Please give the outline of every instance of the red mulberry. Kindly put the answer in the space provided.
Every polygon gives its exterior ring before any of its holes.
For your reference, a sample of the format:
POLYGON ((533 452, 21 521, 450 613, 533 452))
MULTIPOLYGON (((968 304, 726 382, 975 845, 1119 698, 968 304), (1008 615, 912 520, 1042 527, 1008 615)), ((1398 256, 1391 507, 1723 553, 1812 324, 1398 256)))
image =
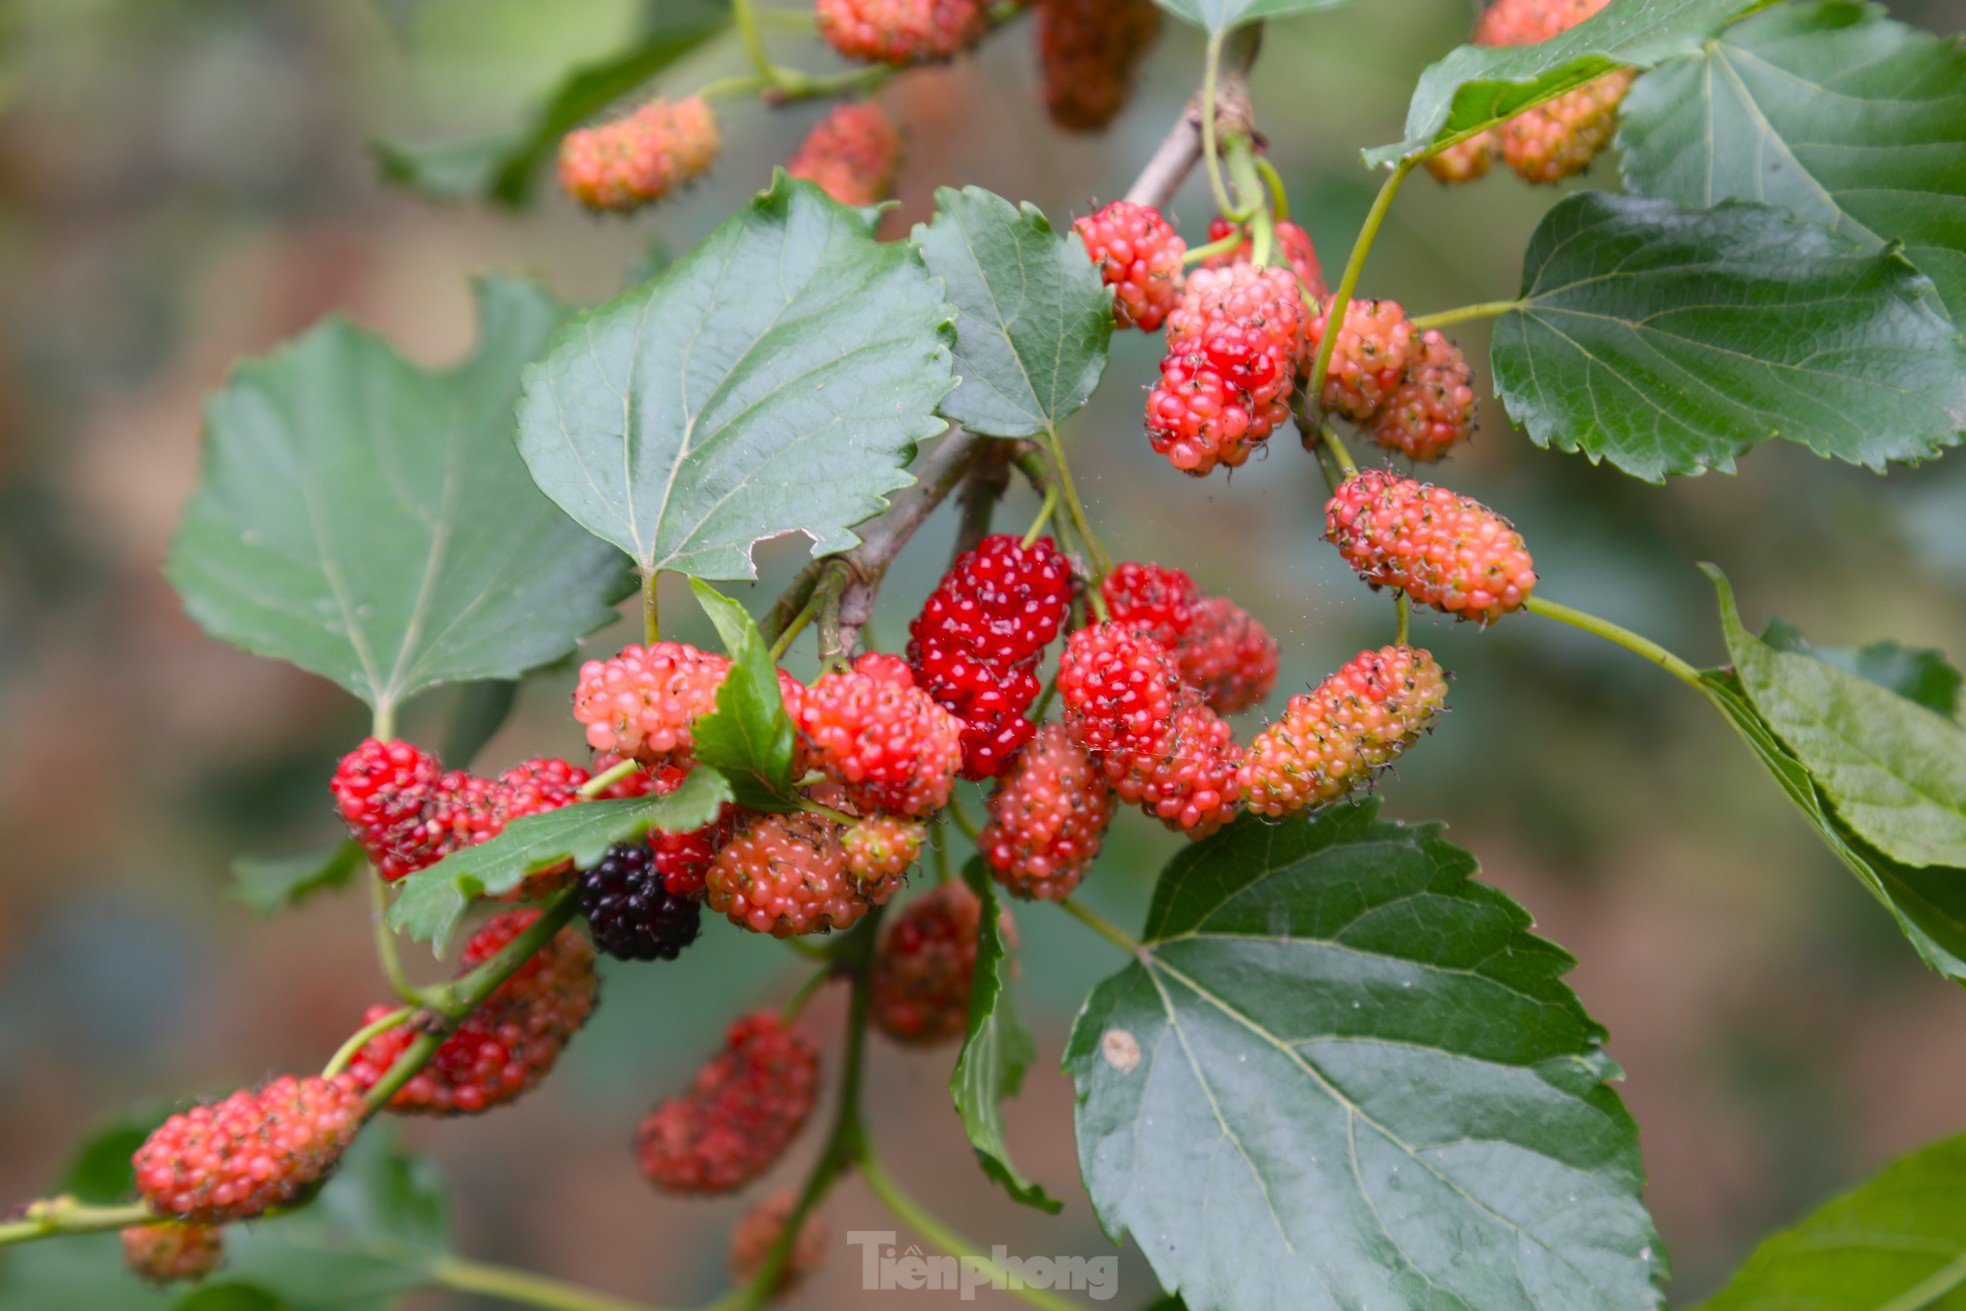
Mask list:
POLYGON ((1108 126, 1123 109, 1131 91, 1135 71, 1160 31, 1160 11, 1151 0, 1036 0, 1037 37, 1047 113, 1055 124, 1072 131, 1094 131, 1108 126))
POLYGON ((882 108, 874 102, 858 102, 837 106, 814 126, 786 165, 789 176, 812 181, 842 205, 865 208, 891 198, 900 164, 902 142, 900 132, 882 108))
POLYGON ((688 1090, 657 1105, 643 1120, 636 1135, 636 1153, 644 1175, 661 1190, 690 1194, 718 1194, 740 1188, 766 1171, 796 1137, 811 1115, 818 1093, 820 1072, 817 1052, 809 1037, 768 1011, 738 1018, 729 1028, 725 1048, 699 1071, 688 1090))
POLYGON ((1219 465, 1239 467, 1288 415, 1288 402, 1304 340, 1303 304, 1294 277, 1281 269, 1235 265, 1193 272, 1167 322, 1167 352, 1145 410, 1151 447, 1183 472, 1202 477, 1219 465))
POLYGON ((1062 900, 1077 886, 1096 857, 1118 803, 1097 764, 1058 725, 1046 725, 1019 754, 988 799, 990 818, 978 844, 996 879, 1017 897, 1062 900))
POLYGON ((803 761, 841 784, 855 809, 920 818, 945 807, 963 761, 963 722, 917 686, 909 665, 894 656, 864 654, 850 671, 822 675, 802 696, 796 715, 803 761))
POLYGON ((125 1267, 150 1283, 163 1284, 201 1279, 217 1268, 223 1258, 223 1242, 220 1228, 188 1222, 130 1226, 121 1231, 120 1237, 125 1267))
POLYGON ((1437 330, 1427 329, 1416 340, 1402 381, 1387 398, 1370 425, 1369 434, 1381 448, 1397 451, 1418 462, 1434 462, 1443 457, 1454 444, 1466 438, 1474 425, 1475 403, 1471 371, 1460 349, 1437 330))
POLYGON ((1483 625, 1523 606, 1537 581, 1532 561, 1520 534, 1504 518, 1471 498, 1383 470, 1369 470, 1345 480, 1326 506, 1326 534, 1361 578, 1372 585, 1401 588, 1416 602, 1483 625))
POLYGON ((180 1219, 212 1224, 248 1219, 293 1200, 329 1174, 361 1126, 365 1111, 361 1094, 353 1079, 281 1076, 257 1090, 239 1090, 218 1103, 175 1114, 149 1136, 132 1157, 137 1190, 153 1211, 180 1219))
MULTIPOLYGON (((1323 407, 1361 424, 1370 420, 1402 381, 1411 350, 1413 330, 1401 307, 1391 300, 1355 300, 1349 303, 1330 359, 1322 392, 1323 407)), ((1313 354, 1321 347, 1335 298, 1328 298, 1307 329, 1307 350, 1313 354)))
POLYGON ((722 145, 714 113, 701 98, 691 97, 678 101, 652 100, 621 119, 569 132, 561 142, 559 160, 560 180, 567 193, 590 209, 624 211, 661 199, 703 174, 715 160, 722 145))
POLYGON ((884 926, 874 958, 871 982, 871 1013, 874 1024, 895 1041, 912 1045, 930 1046, 961 1036, 968 1027, 970 990, 977 959, 981 901, 964 883, 950 882, 914 900, 884 926))
MULTIPOLYGON (((770 1255, 783 1236, 799 1197, 795 1190, 784 1190, 765 1199, 742 1216, 731 1232, 728 1249, 728 1266, 733 1279, 741 1287, 760 1276, 770 1255)), ((804 1219, 783 1266, 766 1296, 775 1298, 789 1293, 823 1262, 826 1250, 826 1226, 822 1215, 813 1212, 804 1219)))
POLYGON ((854 60, 902 65, 948 59, 976 41, 985 31, 986 19, 980 0, 816 0, 815 10, 820 36, 840 54, 854 60))
POLYGON ((1120 328, 1136 327, 1149 332, 1159 329, 1176 303, 1182 289, 1185 242, 1157 209, 1120 199, 1074 221, 1074 226, 1108 287, 1114 290, 1114 321, 1120 328))

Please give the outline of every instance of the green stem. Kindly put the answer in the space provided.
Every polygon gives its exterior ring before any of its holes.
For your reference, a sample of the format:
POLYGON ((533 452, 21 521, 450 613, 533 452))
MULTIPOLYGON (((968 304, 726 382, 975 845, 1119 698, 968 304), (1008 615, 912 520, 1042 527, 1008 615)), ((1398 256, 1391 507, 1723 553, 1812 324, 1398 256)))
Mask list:
POLYGON ((781 661, 795 640, 817 615, 818 607, 811 599, 791 618, 784 630, 772 644, 769 654, 773 664, 781 661))
POLYGON ((1259 154, 1255 158, 1255 164, 1269 192, 1270 206, 1274 219, 1278 222, 1287 221, 1289 213, 1288 197, 1282 178, 1267 156, 1259 154))
POLYGON ((70 1197, 58 1197, 30 1205, 21 1219, 0 1224, 0 1247, 22 1243, 58 1235, 74 1235, 117 1230, 140 1224, 166 1222, 141 1204, 94 1206, 81 1203, 70 1197))
POLYGON ((1058 506, 1059 496, 1057 488, 1054 486, 1047 489, 1039 511, 1020 543, 1027 550, 1032 547, 1042 534, 1058 506))
POLYGON ((1257 168, 1253 144, 1245 134, 1232 134, 1227 143, 1229 174, 1240 202, 1250 215, 1252 248, 1251 263, 1264 267, 1273 262, 1276 251, 1274 220, 1266 204, 1266 189, 1257 168))
POLYGON ((949 823, 945 816, 938 816, 935 822, 932 837, 935 856, 935 872, 938 885, 945 885, 951 882, 954 876, 952 862, 949 851, 949 823))
POLYGON ((795 1021, 811 998, 835 975, 830 963, 811 974, 799 987, 781 1009, 781 1020, 788 1025, 795 1021))
POLYGON ((377 740, 385 742, 393 741, 395 737, 395 706, 393 702, 378 703, 373 709, 370 735, 377 740))
POLYGON ((441 1256, 430 1266, 429 1277, 433 1286, 459 1292, 475 1294, 548 1311, 653 1311, 657 1309, 529 1272, 473 1261, 454 1256, 441 1256))
POLYGON ((1329 450, 1334 461, 1342 472, 1343 477, 1349 477, 1358 473, 1358 467, 1347 446, 1342 440, 1329 422, 1322 422, 1319 426, 1319 439, 1324 448, 1329 450))
POLYGON ((870 1152, 861 1158, 859 1166, 862 1177, 875 1195, 897 1218, 934 1247, 987 1277, 990 1285, 1045 1311, 1080 1311, 1079 1304, 1048 1291, 1026 1286, 1014 1273, 982 1254, 979 1248, 949 1227, 903 1190, 870 1152))
POLYGON ((394 995, 413 1008, 425 1004, 425 995, 408 977, 403 967, 396 939, 387 919, 389 908, 387 887, 379 872, 371 868, 367 876, 370 892, 371 914, 374 948, 380 968, 394 995))
POLYGON ((754 11, 753 0, 731 0, 732 17, 745 51, 757 74, 773 85, 781 84, 781 72, 772 62, 764 45, 754 11))
POLYGON ((578 789, 578 795, 583 799, 591 799, 605 791, 615 783, 642 768, 640 763, 633 759, 626 759, 616 763, 592 778, 578 789))
POLYGON ((1070 899, 1056 903, 1074 918, 1129 955, 1140 956, 1144 951, 1142 943, 1081 903, 1070 899))
POLYGON ((453 1028, 565 926, 577 914, 578 904, 573 889, 566 889, 545 904, 536 920, 489 960, 470 973, 431 993, 427 1008, 444 1022, 437 1031, 421 1033, 366 1095, 368 1114, 377 1112, 428 1063, 453 1028))
POLYGON ((1411 602, 1409 596, 1403 591, 1395 592, 1396 622, 1395 643, 1403 646, 1409 644, 1411 620, 1411 602))
POLYGON ((858 822, 858 817, 836 808, 817 801, 808 796, 800 796, 797 800, 798 808, 802 811, 826 818, 840 824, 850 826, 858 822))
POLYGON ((370 1040, 405 1023, 415 1015, 415 1009, 406 1006, 398 1009, 359 1029, 345 1041, 330 1059, 322 1072, 322 1078, 332 1079, 341 1072, 370 1040))
POLYGON ((651 569, 644 575, 642 589, 642 603, 644 644, 652 646, 661 640, 661 634, 658 590, 659 572, 651 569))
POLYGON ((1189 248, 1183 256, 1183 265, 1196 264, 1219 255, 1228 255, 1233 253, 1245 239, 1246 235, 1238 226, 1221 238, 1203 245, 1189 248))
POLYGON ((1521 308, 1523 303, 1520 299, 1477 303, 1410 319, 1411 326, 1417 330, 1436 329, 1466 321, 1494 317, 1521 308))
POLYGON ((1206 47, 1201 110, 1201 128, 1205 168, 1216 207, 1222 215, 1238 220, 1242 217, 1233 207, 1222 172, 1216 119, 1220 60, 1226 29, 1219 29, 1211 34, 1206 47))
POLYGON ((774 80, 767 76, 755 74, 728 77, 716 80, 696 89, 694 95, 707 101, 715 101, 737 97, 749 98, 774 86, 774 80))
POLYGON ((1366 259, 1400 186, 1417 161, 1409 158, 1395 166, 1377 194, 1351 251, 1335 294, 1329 318, 1319 346, 1307 391, 1314 400, 1321 396, 1331 357, 1343 325, 1344 317, 1366 259))
POLYGON ((1111 560, 1093 532, 1087 515, 1076 488, 1056 426, 1046 426, 1046 436, 1052 466, 1072 524, 1089 557, 1093 572, 1094 595, 1097 596, 1097 584, 1112 567, 1111 560))
POLYGON ((1531 612, 1569 625, 1624 647, 1666 670, 1704 695, 1708 690, 1697 669, 1677 655, 1658 644, 1608 620, 1536 595, 1531 595, 1524 603, 1524 608, 1531 612))
POLYGON ((980 840, 981 831, 976 822, 956 798, 952 797, 949 805, 944 812, 972 843, 980 840))

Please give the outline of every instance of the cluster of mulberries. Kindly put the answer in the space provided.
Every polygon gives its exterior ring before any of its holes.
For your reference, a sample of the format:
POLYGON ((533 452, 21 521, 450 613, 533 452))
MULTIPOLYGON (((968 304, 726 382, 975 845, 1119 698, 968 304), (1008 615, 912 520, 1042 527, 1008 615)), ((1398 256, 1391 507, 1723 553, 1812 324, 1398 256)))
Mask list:
POLYGON ((714 113, 702 98, 691 97, 675 101, 659 99, 650 101, 622 118, 569 132, 561 141, 559 160, 560 184, 573 199, 594 210, 627 211, 661 199, 705 173, 721 151, 721 139, 714 113))
POLYGON ((216 1103, 173 1115, 148 1136, 132 1157, 137 1191, 155 1214, 203 1224, 217 1224, 251 1218, 298 1198, 330 1174, 360 1127, 365 1111, 361 1090, 353 1079, 282 1076, 257 1089, 241 1090, 216 1103))
POLYGON ((1471 498, 1383 470, 1366 470, 1345 480, 1326 506, 1326 534, 1357 573, 1370 585, 1398 587, 1415 601, 1450 615, 1485 625, 1524 605, 1536 582, 1533 563, 1521 535, 1504 518, 1471 498))
MULTIPOLYGON (((551 1069, 568 1040, 586 1023, 599 997, 593 946, 576 929, 563 929, 512 973, 446 1037, 429 1061, 391 1097, 387 1108, 400 1113, 445 1115, 478 1113, 514 1100, 538 1084, 551 1069)), ((347 1078, 364 1091, 385 1079, 397 1061, 420 1036, 412 1026, 402 1026, 373 1037, 348 1064, 347 1078)), ((494 917, 470 938, 460 959, 460 973, 467 973, 493 958, 538 919, 538 911, 525 907, 494 917)), ((363 1018, 366 1024, 381 1018, 394 1008, 378 1005, 363 1018)))
POLYGON ((891 197, 900 165, 902 141, 900 131, 877 103, 857 101, 834 108, 812 128, 785 166, 789 175, 815 183, 841 204, 857 207, 873 206, 891 197))
POLYGON ((725 1048, 698 1072, 688 1090, 657 1105, 643 1120, 636 1135, 636 1151, 643 1173, 656 1186, 670 1192, 703 1195, 730 1192, 754 1180, 774 1163, 807 1122, 817 1099, 820 1074, 817 1051, 809 1037, 770 1012, 759 1012, 739 1018, 728 1029, 725 1048))
POLYGON ((1146 427, 1151 447, 1184 473, 1201 477, 1220 465, 1236 468, 1286 419, 1304 342, 1303 301, 1295 275, 1280 268, 1232 264, 1191 273, 1166 324, 1166 352, 1146 405, 1146 427))
POLYGON ((1209 709, 1221 714, 1238 713, 1262 701, 1274 686, 1279 666, 1279 645, 1255 617, 1228 599, 1205 596, 1183 570, 1136 562, 1122 562, 1101 583, 1110 619, 1154 640, 1171 655, 1181 682, 1199 693, 1209 709))
POLYGON ((886 903, 901 886, 906 867, 865 882, 849 869, 845 838, 849 827, 825 815, 797 812, 789 814, 759 813, 744 818, 732 839, 715 855, 706 878, 707 905, 742 928, 782 938, 850 929, 875 907, 886 903))
MULTIPOLYGON (((1471 371, 1459 347, 1435 329, 1416 331, 1400 306, 1391 300, 1353 300, 1348 304, 1328 365, 1320 400, 1324 409, 1357 423, 1377 445, 1419 462, 1436 462, 1472 432, 1476 410, 1471 371)), ((1323 343, 1334 302, 1328 297, 1307 328, 1307 354, 1314 355, 1323 343)))
POLYGON ((1046 109, 1053 123, 1072 131, 1096 131, 1109 125, 1119 114, 1129 97, 1135 72, 1160 30, 1160 11, 1152 0, 1036 0, 1037 39, 1046 109))
MULTIPOLYGON (((587 770, 558 759, 530 759, 489 780, 461 770, 445 771, 438 757, 407 742, 367 739, 341 760, 330 786, 343 821, 383 878, 391 882, 435 863, 447 855, 497 836, 511 820, 556 809, 575 802, 590 776, 587 770)), ((556 875, 535 875, 525 886, 528 894, 547 890, 556 875)))
MULTIPOLYGON (((1438 180, 1449 183, 1470 181, 1485 174, 1496 157, 1501 157, 1521 178, 1534 183, 1553 184, 1583 171, 1615 134, 1618 109, 1635 76, 1631 69, 1614 71, 1516 115, 1498 126, 1466 139, 1429 158, 1426 165, 1438 180)), ((1600 11, 1609 0, 1497 0, 1478 19, 1473 38, 1475 45, 1498 47, 1539 43, 1571 28, 1600 11)))
POLYGON ((1026 546, 1015 535, 988 536, 957 558, 911 624, 908 660, 918 685, 945 709, 962 721, 962 776, 973 779, 994 778, 1037 728, 1025 715, 1040 691, 1037 668, 1045 649, 1057 638, 1072 599, 1071 567, 1048 537, 1026 546))

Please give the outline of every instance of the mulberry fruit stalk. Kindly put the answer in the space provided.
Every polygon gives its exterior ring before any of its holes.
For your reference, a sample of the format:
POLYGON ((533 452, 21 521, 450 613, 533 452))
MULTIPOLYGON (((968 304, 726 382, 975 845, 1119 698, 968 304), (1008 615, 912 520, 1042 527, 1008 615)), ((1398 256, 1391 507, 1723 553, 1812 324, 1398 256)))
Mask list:
POLYGON ((1105 284, 1113 290, 1115 323, 1119 327, 1158 331, 1178 300, 1183 284, 1183 264, 1187 246, 1172 226, 1155 208, 1120 199, 1075 220, 1073 225, 1094 264, 1098 266, 1105 284))
POLYGON ((1237 468, 1285 420, 1304 340, 1303 305, 1295 277, 1285 270, 1236 263, 1223 268, 1199 270, 1189 276, 1179 302, 1167 319, 1166 354, 1146 405, 1146 428, 1152 448, 1185 473, 1201 477, 1220 465, 1237 468))
POLYGON ((1040 692, 1036 670, 1045 649, 1057 638, 1071 602, 1071 567, 1048 537, 1025 547, 1016 536, 998 534, 987 537, 956 560, 911 624, 908 659, 919 686, 962 722, 963 776, 974 780, 994 777, 1037 729, 1025 714, 1040 692))
POLYGON ((816 0, 815 14, 820 35, 839 54, 853 60, 901 65, 948 59, 981 38, 987 23, 981 0, 816 0))
POLYGON ((359 1129, 365 1113, 362 1095, 353 1079, 282 1076, 255 1090, 241 1090, 216 1103, 173 1115, 148 1136, 132 1157, 137 1191, 156 1214, 208 1224, 247 1219, 295 1199, 330 1173, 359 1129))
POLYGON ((676 101, 654 99, 620 119, 568 132, 560 144, 559 170, 562 186, 573 199, 595 210, 627 211, 661 199, 705 173, 721 151, 721 140, 714 113, 702 98, 692 97, 676 101))
POLYGON ((920 822, 884 815, 875 815, 861 819, 844 829, 841 839, 846 869, 853 878, 863 884, 881 885, 902 876, 916 863, 927 836, 927 826, 920 822))
POLYGON ((785 167, 790 176, 813 182, 840 204, 856 207, 873 206, 891 197, 900 164, 902 140, 897 127, 878 103, 858 102, 837 106, 811 129, 785 167))
POLYGON ((1311 692, 1292 697, 1281 717, 1251 741, 1238 772, 1237 784, 1247 809, 1261 816, 1285 816, 1334 802, 1367 783, 1411 744, 1445 705, 1446 677, 1429 652, 1401 644, 1361 653, 1311 692))
MULTIPOLYGON (((1299 281, 1305 294, 1318 302, 1329 294, 1322 273, 1321 263, 1309 233, 1298 225, 1282 219, 1274 224, 1273 232, 1276 246, 1299 281)), ((1212 255, 1203 261, 1204 268, 1220 268, 1250 262, 1253 256, 1253 237, 1245 235, 1239 244, 1229 252, 1212 255)), ((1219 217, 1211 221, 1208 236, 1210 244, 1223 240, 1235 231, 1236 226, 1226 219, 1219 217)))
POLYGON ((1537 581, 1532 560, 1520 534, 1505 519, 1472 498, 1383 470, 1368 470, 1348 478, 1331 497, 1326 508, 1326 535, 1361 578, 1372 585, 1401 588, 1417 603, 1484 625, 1523 606, 1537 581))
MULTIPOLYGON (((593 946, 576 929, 563 929, 505 980, 446 1037, 428 1062, 392 1096, 387 1108, 398 1113, 450 1115, 478 1113, 509 1102, 535 1087, 551 1069, 566 1044, 588 1019, 599 997, 593 946)), ((372 1088, 386 1077, 419 1035, 410 1026, 386 1030, 363 1046, 350 1063, 346 1074, 360 1089, 372 1088)), ((469 939, 460 959, 460 977, 493 958, 536 921, 539 911, 523 907, 492 918, 469 939)), ((364 1016, 364 1024, 379 1020, 394 1008, 377 1005, 364 1016)))
POLYGON ((989 820, 977 843, 996 880, 1014 895, 1027 899, 1064 900, 1078 885, 1097 856, 1118 802, 1097 763, 1058 725, 1045 725, 1017 756, 988 799, 989 820))
POLYGON ((758 1177, 775 1162, 808 1121, 817 1099, 820 1073, 816 1048, 806 1034, 767 1011, 738 1018, 729 1028, 724 1050, 702 1067, 686 1091, 657 1105, 643 1120, 636 1135, 636 1152, 643 1174, 660 1189, 685 1194, 718 1194, 738 1189, 758 1177))

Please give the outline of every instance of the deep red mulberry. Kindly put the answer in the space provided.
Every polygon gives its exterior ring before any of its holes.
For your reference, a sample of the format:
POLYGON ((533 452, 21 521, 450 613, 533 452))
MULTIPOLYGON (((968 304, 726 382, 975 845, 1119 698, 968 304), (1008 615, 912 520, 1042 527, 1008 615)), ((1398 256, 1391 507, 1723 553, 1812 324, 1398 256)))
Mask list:
POLYGON ((849 671, 825 674, 804 692, 796 712, 802 761, 840 783, 854 809, 921 818, 945 807, 962 763, 964 722, 919 688, 908 664, 894 656, 864 654, 849 671))
MULTIPOLYGON (((590 1016, 599 994, 592 946, 580 932, 570 928, 559 933, 515 971, 447 1037, 430 1060, 387 1103, 391 1111, 416 1114, 473 1114, 510 1102, 537 1085, 552 1068, 565 1044, 590 1016)), ((406 1025, 372 1038, 349 1064, 348 1076, 364 1090, 380 1082, 419 1035, 406 1025)), ((522 907, 489 920, 468 941, 460 960, 460 976, 489 960, 538 919, 539 911, 522 907)), ((378 1005, 365 1014, 364 1023, 374 1022, 395 1008, 378 1005)))
POLYGON ((1135 72, 1160 30, 1160 11, 1151 0, 1036 0, 1037 39, 1047 113, 1055 124, 1072 131, 1094 131, 1108 126, 1122 110, 1131 92, 1135 72))
POLYGON ((885 925, 874 956, 871 984, 871 1013, 874 1024, 895 1041, 912 1045, 934 1045, 963 1035, 968 1025, 971 984, 976 964, 981 916, 981 899, 962 882, 948 882, 911 902, 885 925))
MULTIPOLYGON (((746 1213, 731 1231, 728 1248, 728 1266, 733 1279, 741 1288, 757 1278, 782 1237, 798 1200, 797 1190, 784 1190, 765 1199, 746 1213)), ((787 1294, 824 1261, 827 1244, 827 1229, 823 1216, 816 1212, 806 1216, 789 1250, 785 1263, 766 1296, 774 1298, 787 1294)))
POLYGON ((1260 703, 1273 690, 1279 670, 1279 643, 1258 620, 1227 598, 1203 597, 1195 607, 1193 621, 1175 644, 1173 652, 1182 681, 1200 693, 1206 705, 1219 714, 1234 714, 1260 703))
POLYGON ((759 1176, 775 1162, 809 1119, 817 1098, 820 1074, 817 1051, 809 1037, 769 1011, 740 1017, 729 1027, 725 1048, 698 1072, 688 1090, 657 1105, 643 1120, 636 1135, 636 1152, 643 1174, 660 1189, 687 1194, 717 1194, 740 1188, 759 1176))
POLYGON ((1471 498, 1383 470, 1367 470, 1344 481, 1326 505, 1326 534, 1357 573, 1371 585, 1401 588, 1416 602, 1484 625, 1524 605, 1536 582, 1533 563, 1520 534, 1504 518, 1471 498))

